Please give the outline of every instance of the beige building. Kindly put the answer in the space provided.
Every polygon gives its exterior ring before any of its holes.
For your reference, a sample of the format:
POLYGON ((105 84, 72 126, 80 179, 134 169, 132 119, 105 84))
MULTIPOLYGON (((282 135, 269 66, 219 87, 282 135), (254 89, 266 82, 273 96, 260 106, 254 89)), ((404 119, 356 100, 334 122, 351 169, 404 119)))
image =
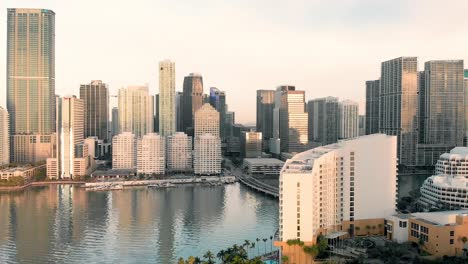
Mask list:
POLYGON ((17 167, 8 168, 2 169, 0 171, 0 179, 3 180, 7 180, 11 178, 12 177, 22 177, 26 180, 28 180, 32 178, 35 174, 38 169, 43 169, 44 165, 37 166, 35 167, 28 165, 27 166, 17 167))
POLYGON ((159 131, 162 136, 167 136, 171 135, 176 132, 176 115, 175 80, 175 63, 168 60, 163 61, 159 62, 159 131))
POLYGON ((0 166, 6 165, 10 163, 10 151, 9 126, 9 117, 8 113, 5 109, 0 106, 0 166))
POLYGON ((153 102, 154 104, 154 98, 149 93, 147 86, 131 86, 119 89, 118 96, 118 110, 119 132, 132 132, 137 138, 153 131, 154 111, 153 102))
POLYGON ((166 152, 167 170, 173 172, 185 172, 193 170, 192 165, 192 139, 193 138, 182 132, 176 132, 174 135, 166 137, 166 141, 167 145, 166 152))
POLYGON ((194 121, 195 128, 195 132, 194 134, 195 138, 202 135, 206 134, 210 134, 216 137, 220 137, 219 124, 220 120, 220 116, 219 112, 214 109, 210 104, 206 103, 195 113, 195 123, 194 121))
POLYGON ((112 169, 136 169, 137 149, 136 139, 135 135, 129 132, 124 132, 113 137, 112 144, 113 148, 112 155, 112 169))
POLYGON ((10 149, 12 151, 11 155, 13 158, 12 162, 22 164, 34 163, 44 161, 48 158, 54 156, 54 150, 56 143, 56 134, 43 135, 35 134, 33 135, 12 135, 11 138, 12 145, 10 149))
POLYGON ((222 159, 221 152, 221 141, 219 137, 214 136, 210 134, 207 134, 199 136, 195 139, 194 162, 194 170, 195 174, 200 175, 217 175, 221 173, 221 163, 222 159))
POLYGON ((145 135, 140 139, 137 140, 137 173, 149 175, 150 174, 165 175, 165 138, 156 133, 150 133, 145 135))

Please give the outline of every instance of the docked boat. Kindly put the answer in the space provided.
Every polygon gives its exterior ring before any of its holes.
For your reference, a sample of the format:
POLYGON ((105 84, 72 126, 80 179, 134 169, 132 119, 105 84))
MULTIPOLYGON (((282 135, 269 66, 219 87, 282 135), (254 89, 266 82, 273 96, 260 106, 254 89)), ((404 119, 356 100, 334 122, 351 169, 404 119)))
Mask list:
POLYGON ((121 190, 123 189, 123 185, 121 184, 110 184, 108 185, 104 185, 92 187, 86 188, 87 191, 108 191, 117 190, 121 190))
POLYGON ((146 187, 151 188, 167 188, 176 187, 176 185, 169 182, 166 182, 162 183, 150 184, 146 187))

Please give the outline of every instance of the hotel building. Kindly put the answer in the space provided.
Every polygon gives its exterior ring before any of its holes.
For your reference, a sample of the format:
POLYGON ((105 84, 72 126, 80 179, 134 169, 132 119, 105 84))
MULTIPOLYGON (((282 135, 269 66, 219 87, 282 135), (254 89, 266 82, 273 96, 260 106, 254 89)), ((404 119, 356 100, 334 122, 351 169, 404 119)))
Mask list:
POLYGON ((147 174, 145 175, 154 174, 161 175, 165 174, 165 139, 158 134, 154 133, 150 133, 145 135, 137 141, 137 173, 140 174, 147 174))
POLYGON ((113 149, 112 154, 112 169, 135 169, 137 164, 136 156, 137 150, 136 139, 135 135, 130 132, 125 132, 113 137, 112 142, 113 149))

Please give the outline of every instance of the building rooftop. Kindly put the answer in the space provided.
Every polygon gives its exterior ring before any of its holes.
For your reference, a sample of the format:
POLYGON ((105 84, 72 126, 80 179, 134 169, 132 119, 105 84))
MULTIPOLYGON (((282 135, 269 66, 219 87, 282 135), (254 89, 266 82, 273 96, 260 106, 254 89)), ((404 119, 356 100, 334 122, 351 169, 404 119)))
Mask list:
POLYGON ((463 176, 455 176, 443 174, 441 175, 435 175, 430 177, 425 181, 432 181, 432 184, 438 187, 445 188, 451 188, 468 189, 468 179, 463 176))
POLYGON ((34 168, 33 166, 29 165, 24 165, 26 166, 13 167, 9 167, 2 169, 0 169, 0 172, 6 173, 7 172, 24 171, 34 168))
POLYGON ((445 153, 440 156, 441 158, 448 159, 460 159, 465 158, 463 159, 468 159, 468 147, 455 147, 449 152, 451 153, 445 153))
POLYGON ((98 170, 92 173, 93 176, 112 176, 133 174, 136 173, 136 169, 111 169, 109 170, 104 170, 106 171, 100 170, 98 170))
POLYGON ((431 225, 437 225, 442 226, 447 225, 451 225, 456 223, 456 215, 468 215, 468 210, 455 210, 453 211, 428 212, 415 213, 409 214, 396 214, 392 216, 402 219, 415 219, 431 225))
POLYGON ((278 159, 272 158, 246 158, 245 160, 244 158, 244 163, 248 163, 252 165, 284 165, 284 162, 278 159))

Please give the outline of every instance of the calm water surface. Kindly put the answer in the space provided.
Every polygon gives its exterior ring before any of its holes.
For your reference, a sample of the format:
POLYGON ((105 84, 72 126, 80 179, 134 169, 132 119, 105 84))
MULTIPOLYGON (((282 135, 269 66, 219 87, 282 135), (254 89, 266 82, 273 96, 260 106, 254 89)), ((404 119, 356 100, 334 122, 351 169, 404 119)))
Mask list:
MULTIPOLYGON (((242 244, 245 239, 252 240, 266 238, 274 234, 278 227, 278 204, 276 200, 251 191, 238 184, 212 187, 204 186, 187 186, 168 189, 159 189, 133 188, 109 192, 87 192, 82 189, 68 185, 37 187, 16 194, 0 194, 0 263, 165 263, 175 263, 180 256, 201 255, 208 250, 216 252, 233 244, 242 244)), ((264 243, 260 242, 260 253, 264 250, 264 243)), ((271 248, 268 240, 265 247, 271 248)))

